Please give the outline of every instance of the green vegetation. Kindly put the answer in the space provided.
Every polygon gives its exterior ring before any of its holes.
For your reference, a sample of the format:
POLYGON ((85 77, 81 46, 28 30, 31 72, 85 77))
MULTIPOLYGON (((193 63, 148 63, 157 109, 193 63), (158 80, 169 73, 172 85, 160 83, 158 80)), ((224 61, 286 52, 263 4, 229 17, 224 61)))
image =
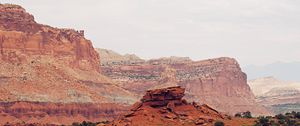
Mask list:
POLYGON ((271 116, 263 117, 265 116, 258 117, 258 121, 257 119, 255 126, 300 126, 300 112, 290 112, 292 113, 280 114, 279 114, 274 117, 269 117, 271 116))
POLYGON ((252 115, 250 111, 245 111, 247 112, 237 113, 236 112, 235 117, 246 118, 252 118, 252 115))
POLYGON ((109 122, 109 121, 95 122, 97 123, 84 121, 81 123, 76 122, 72 123, 72 126, 97 126, 99 124, 108 124, 109 122))
POLYGON ((296 103, 292 104, 286 104, 272 105, 271 108, 273 112, 274 110, 274 113, 287 113, 293 111, 295 111, 300 112, 300 103, 296 103))

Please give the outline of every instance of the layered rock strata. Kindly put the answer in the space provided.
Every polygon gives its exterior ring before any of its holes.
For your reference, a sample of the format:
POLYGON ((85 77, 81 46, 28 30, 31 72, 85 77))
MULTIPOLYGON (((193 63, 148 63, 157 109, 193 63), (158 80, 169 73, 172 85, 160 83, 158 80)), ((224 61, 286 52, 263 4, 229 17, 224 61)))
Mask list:
POLYGON ((58 103, 31 102, 30 102, 0 102, 0 125, 5 125, 8 121, 10 125, 21 124, 25 123, 28 124, 49 124, 62 125, 62 124, 66 125, 70 125, 74 122, 80 122, 84 121, 99 122, 104 121, 111 120, 127 112, 127 106, 120 105, 111 103, 96 104, 90 103, 70 103, 66 104, 58 103))
POLYGON ((124 126, 129 125, 136 126, 140 125, 155 126, 160 125, 164 126, 173 125, 180 126, 187 125, 191 126, 202 125, 212 125, 214 121, 219 120, 226 120, 226 116, 206 105, 198 105, 195 103, 187 103, 187 101, 181 98, 184 96, 184 88, 178 87, 171 87, 167 88, 147 91, 146 95, 141 99, 141 102, 138 102, 132 106, 130 113, 120 118, 113 121, 110 125, 115 126, 124 126))
POLYGON ((187 96, 187 100, 194 101, 201 103, 206 103, 216 108, 220 111, 229 113, 230 114, 234 114, 238 112, 251 111, 256 115, 265 114, 270 114, 267 110, 255 102, 255 98, 250 88, 247 83, 247 78, 246 74, 242 72, 238 63, 234 58, 221 57, 223 58, 218 58, 199 61, 194 61, 178 60, 170 62, 161 61, 150 62, 152 63, 147 62, 139 64, 129 65, 124 65, 102 66, 102 73, 111 78, 122 87, 132 92, 142 95, 143 92, 149 89, 162 88, 172 86, 183 86, 186 90, 187 96))
POLYGON ((21 101, 57 102, 62 102, 66 103, 75 102, 83 103, 87 102, 100 103, 106 103, 110 102, 121 103, 132 103, 137 99, 129 92, 113 84, 109 78, 101 75, 100 70, 99 56, 93 47, 91 42, 84 37, 84 32, 71 29, 60 29, 37 23, 32 15, 26 12, 21 6, 9 4, 0 4, 0 90, 0 101, 6 102, 21 101))

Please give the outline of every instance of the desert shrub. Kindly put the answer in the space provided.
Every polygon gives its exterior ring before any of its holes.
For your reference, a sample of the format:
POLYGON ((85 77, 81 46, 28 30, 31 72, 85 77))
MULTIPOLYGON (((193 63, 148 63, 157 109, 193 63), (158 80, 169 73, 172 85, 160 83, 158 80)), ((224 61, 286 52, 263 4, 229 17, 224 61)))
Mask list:
POLYGON ((258 120, 255 125, 256 126, 270 126, 269 120, 270 121, 267 117, 261 116, 259 118, 258 116, 258 120))
POLYGON ((295 126, 296 122, 296 120, 290 119, 287 120, 287 125, 290 126, 295 126))
POLYGON ((230 116, 228 116, 227 119, 232 120, 232 117, 230 116))
POLYGON ((285 120, 283 119, 281 119, 277 121, 279 122, 277 123, 281 124, 285 124, 285 120))
POLYGON ((224 123, 221 121, 216 121, 214 124, 214 126, 224 126, 224 123))
POLYGON ((247 111, 243 113, 243 118, 252 118, 252 115, 250 111, 247 111))
POLYGON ((275 115, 275 118, 279 119, 279 120, 287 118, 282 114, 277 114, 279 115, 275 115))
POLYGON ((74 122, 73 121, 72 126, 80 126, 80 123, 76 122, 74 122))
POLYGON ((95 123, 84 121, 81 123, 76 122, 72 123, 72 126, 95 126, 99 123, 95 123))
POLYGON ((297 112, 295 115, 296 118, 300 119, 300 112, 297 112))
POLYGON ((240 113, 237 113, 233 116, 238 117, 242 117, 240 113))
POLYGON ((269 123, 269 119, 265 117, 259 117, 259 123, 261 124, 265 124, 269 123))
POLYGON ((273 120, 270 121, 270 126, 279 126, 281 125, 277 123, 273 120))

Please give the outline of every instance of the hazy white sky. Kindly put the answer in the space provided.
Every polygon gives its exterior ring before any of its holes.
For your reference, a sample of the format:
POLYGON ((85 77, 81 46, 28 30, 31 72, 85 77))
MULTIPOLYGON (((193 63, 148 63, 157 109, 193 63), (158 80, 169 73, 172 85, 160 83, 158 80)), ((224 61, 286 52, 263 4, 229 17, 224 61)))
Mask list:
POLYGON ((36 20, 40 23, 58 27, 84 29, 88 39, 92 40, 95 47, 106 48, 114 50, 121 53, 134 53, 143 58, 155 58, 165 56, 188 56, 195 60, 225 56, 236 58, 242 66, 250 64, 260 65, 280 61, 287 62, 300 61, 300 0, 1 0, 1 3, 13 3, 21 5, 34 15, 36 20))

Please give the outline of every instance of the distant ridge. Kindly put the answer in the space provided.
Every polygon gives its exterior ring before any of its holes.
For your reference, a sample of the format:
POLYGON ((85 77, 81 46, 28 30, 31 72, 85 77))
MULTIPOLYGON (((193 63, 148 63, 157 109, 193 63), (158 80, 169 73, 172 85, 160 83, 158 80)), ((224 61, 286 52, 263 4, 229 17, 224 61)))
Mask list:
POLYGON ((273 76, 281 80, 294 81, 300 81, 300 62, 293 62, 287 63, 281 62, 278 62, 274 63, 262 66, 251 65, 249 66, 243 67, 243 69, 248 76, 248 80, 256 79, 257 78, 269 76, 273 76))

